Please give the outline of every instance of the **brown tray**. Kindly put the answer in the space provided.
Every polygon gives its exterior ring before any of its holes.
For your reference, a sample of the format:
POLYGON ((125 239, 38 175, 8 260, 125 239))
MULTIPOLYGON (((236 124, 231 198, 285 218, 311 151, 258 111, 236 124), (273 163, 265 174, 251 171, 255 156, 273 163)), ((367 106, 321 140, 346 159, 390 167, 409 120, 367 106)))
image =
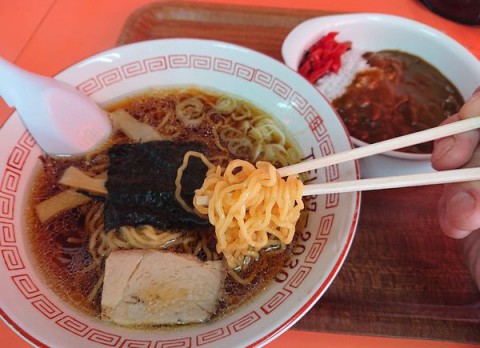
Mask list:
MULTIPOLYGON (((318 303, 295 325, 294 329, 303 330, 434 339, 468 342, 480 342, 480 295, 463 263, 457 243, 443 235, 438 226, 436 215, 436 204, 443 188, 437 186, 363 193, 360 219, 355 240, 343 267, 330 288, 318 303)), ((125 25, 118 41, 119 45, 138 41, 161 38, 184 37, 221 40, 246 46, 281 60, 280 52, 283 39, 294 26, 308 18, 329 14, 327 12, 223 5, 172 2, 152 4, 141 8, 131 15, 125 25)))

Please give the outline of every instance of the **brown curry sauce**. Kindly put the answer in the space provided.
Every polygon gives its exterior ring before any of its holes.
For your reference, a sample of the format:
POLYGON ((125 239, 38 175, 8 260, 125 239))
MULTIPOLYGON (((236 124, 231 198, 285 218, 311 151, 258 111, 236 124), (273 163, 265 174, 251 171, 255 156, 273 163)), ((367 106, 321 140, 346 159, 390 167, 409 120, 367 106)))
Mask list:
MULTIPOLYGON (((438 125, 448 117, 456 113, 464 102, 463 98, 455 86, 440 72, 434 67, 419 57, 400 51, 387 50, 376 52, 368 52, 363 56, 372 68, 361 71, 356 75, 354 80, 343 95, 333 101, 333 105, 338 111, 351 135, 356 138, 368 143, 373 143, 427 129, 438 125)), ((400 151, 414 153, 431 153, 434 145, 430 142, 405 148, 400 151)))

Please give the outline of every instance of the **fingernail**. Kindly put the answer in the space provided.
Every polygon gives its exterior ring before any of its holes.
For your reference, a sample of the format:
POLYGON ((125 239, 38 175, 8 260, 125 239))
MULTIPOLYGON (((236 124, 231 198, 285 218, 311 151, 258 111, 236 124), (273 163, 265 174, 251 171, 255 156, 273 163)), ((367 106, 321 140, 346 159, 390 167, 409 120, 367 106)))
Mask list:
POLYGON ((480 87, 479 87, 473 92, 472 96, 477 95, 475 94, 480 94, 480 87))
POLYGON ((448 216, 456 220, 464 218, 468 218, 474 211, 476 207, 476 201, 474 197, 470 193, 463 191, 461 191, 452 196, 448 202, 446 207, 448 216))
POLYGON ((455 142, 453 136, 451 136, 444 138, 440 139, 435 142, 434 151, 434 155, 435 159, 439 159, 445 155, 454 146, 455 142))

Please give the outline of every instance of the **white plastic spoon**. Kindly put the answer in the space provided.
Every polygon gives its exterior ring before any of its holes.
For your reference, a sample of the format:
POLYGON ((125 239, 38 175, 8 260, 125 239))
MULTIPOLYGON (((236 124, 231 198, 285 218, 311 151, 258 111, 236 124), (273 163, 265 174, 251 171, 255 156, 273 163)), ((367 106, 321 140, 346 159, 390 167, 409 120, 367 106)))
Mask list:
POLYGON ((16 108, 23 122, 38 144, 47 154, 60 156, 65 155, 78 155, 89 151, 102 143, 109 135, 111 131, 111 124, 106 113, 92 100, 73 87, 61 81, 31 73, 19 68, 6 60, 0 57, 0 94, 8 105, 16 108))

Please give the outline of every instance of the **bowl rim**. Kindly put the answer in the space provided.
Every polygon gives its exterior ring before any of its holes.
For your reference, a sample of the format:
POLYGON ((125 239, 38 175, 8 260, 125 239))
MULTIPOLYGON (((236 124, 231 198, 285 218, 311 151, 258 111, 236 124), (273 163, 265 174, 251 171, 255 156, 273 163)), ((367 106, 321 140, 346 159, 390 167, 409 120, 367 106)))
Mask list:
MULTIPOLYGON (((292 69, 297 71, 299 67, 295 66, 295 61, 304 51, 306 47, 300 47, 296 44, 298 37, 307 37, 311 38, 317 36, 331 24, 336 24, 335 21, 343 21, 339 26, 360 23, 374 22, 389 25, 406 25, 428 33, 438 41, 454 48, 457 55, 461 56, 460 58, 468 62, 469 66, 477 66, 480 74, 480 61, 465 47, 448 35, 441 31, 428 25, 409 18, 388 14, 366 12, 364 13, 353 13, 339 14, 315 17, 307 20, 299 24, 291 30, 284 40, 282 45, 281 52, 284 63, 292 69)), ((432 158, 430 153, 425 154, 411 153, 396 150, 379 154, 399 159, 418 161, 428 161, 432 158)), ((353 143, 357 146, 365 146, 370 144, 350 135, 353 143)))
MULTIPOLYGON (((268 332, 263 333, 261 338, 249 345, 252 346, 262 345, 266 344, 288 329, 304 315, 313 306, 329 287, 341 268, 352 245, 358 223, 360 211, 361 193, 357 192, 352 200, 352 220, 349 224, 349 230, 345 232, 347 237, 343 246, 331 270, 321 286, 316 291, 312 292, 308 300, 295 313, 288 317, 280 320, 281 324, 272 326, 268 332)), ((68 70, 77 68, 91 60, 104 56, 126 46, 142 46, 154 41, 191 42, 193 41, 214 44, 220 44, 238 50, 242 50, 248 53, 260 54, 270 60, 276 61, 273 58, 263 53, 241 46, 216 40, 191 39, 187 38, 175 38, 171 39, 159 39, 133 43, 127 45, 111 48, 87 57, 79 61, 73 63, 58 72, 53 78, 62 79, 62 74, 67 72, 68 70)), ((0 318, 15 332, 27 342, 33 345, 44 347, 48 347, 48 345, 42 342, 37 338, 33 337, 29 332, 18 324, 0 307, 0 318)), ((337 112, 317 89, 313 88, 330 106, 344 130, 349 146, 352 147, 352 142, 347 130, 337 112)), ((4 130, 9 125, 20 118, 17 112, 13 111, 3 126, 0 130, 4 130)), ((354 174, 359 180, 359 169, 358 162, 354 161, 354 174)), ((296 75, 300 76, 295 70, 289 69, 296 75)))

